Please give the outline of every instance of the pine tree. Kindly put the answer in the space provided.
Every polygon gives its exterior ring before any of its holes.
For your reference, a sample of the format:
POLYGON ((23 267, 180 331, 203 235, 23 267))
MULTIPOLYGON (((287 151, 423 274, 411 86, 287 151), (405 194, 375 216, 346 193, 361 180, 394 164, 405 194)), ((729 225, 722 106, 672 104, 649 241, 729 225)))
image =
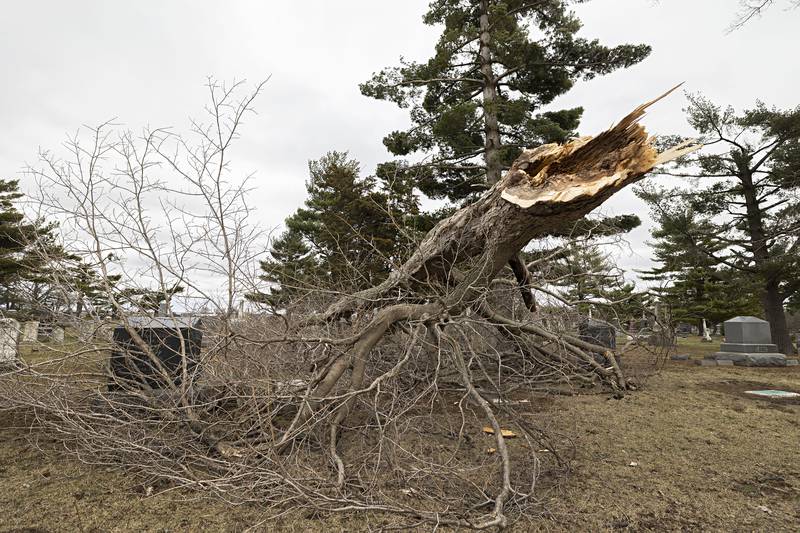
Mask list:
POLYGON ((663 193, 653 189, 640 188, 638 194, 653 206, 652 213, 654 221, 658 224, 650 233, 656 239, 650 243, 653 250, 653 258, 660 266, 640 272, 642 280, 656 283, 652 290, 670 310, 670 315, 675 322, 695 323, 701 330, 703 318, 710 324, 717 324, 733 316, 759 314, 759 306, 752 279, 725 268, 714 259, 713 255, 722 252, 724 244, 709 237, 713 230, 713 224, 700 216, 690 208, 684 209, 667 207, 658 195, 663 193), (736 292, 728 290, 734 284, 739 288, 736 292))
POLYGON ((23 224, 24 215, 16 209, 14 202, 24 195, 18 191, 18 180, 0 180, 0 286, 7 288, 13 280, 18 278, 25 268, 21 260, 25 251, 30 245, 30 239, 33 228, 29 225, 23 224))
POLYGON ((118 274, 108 274, 104 281, 94 267, 77 258, 69 268, 69 275, 75 296, 75 307, 74 312, 75 316, 80 318, 85 311, 101 317, 113 315, 114 309, 109 296, 109 291, 117 293, 117 286, 122 276, 118 274))
POLYGON ((261 277, 265 281, 272 284, 269 293, 253 293, 248 295, 248 300, 268 304, 276 308, 281 308, 300 297, 310 286, 320 268, 310 246, 304 242, 302 234, 298 231, 289 229, 285 231, 272 241, 269 258, 259 264, 264 273, 261 277))
POLYGON ((679 232, 715 265, 727 268, 734 276, 727 290, 756 281, 764 317, 770 324, 774 342, 782 353, 792 353, 784 307, 800 290, 800 156, 800 107, 789 110, 770 108, 759 102, 754 108, 738 114, 730 107, 724 109, 700 96, 689 96, 690 105, 687 110, 689 122, 714 149, 682 160, 672 174, 692 179, 690 188, 640 190, 640 195, 659 212, 691 211, 703 220, 702 224, 682 227, 679 232))
POLYGON ((621 286, 622 273, 610 259, 608 255, 603 253, 598 247, 589 243, 570 243, 556 259, 549 263, 546 277, 552 285, 561 288, 561 295, 564 300, 577 306, 578 310, 586 314, 594 301, 605 300, 610 291, 621 286))
POLYGON ((433 56, 424 63, 401 61, 402 67, 384 69, 361 86, 362 93, 373 98, 392 101, 402 108, 409 108, 413 125, 409 130, 391 132, 383 141, 390 152, 400 157, 421 151, 431 157, 417 185, 428 196, 457 202, 474 195, 497 181, 523 148, 551 142, 562 142, 575 135, 582 112, 581 108, 544 112, 542 108, 567 91, 580 79, 587 79, 636 64, 649 54, 650 48, 644 45, 622 45, 610 48, 576 35, 582 24, 568 6, 575 2, 564 0, 434 0, 423 19, 426 24, 444 26, 433 56))
POLYGON ((35 280, 45 266, 45 256, 63 253, 55 243, 53 233, 55 226, 41 220, 27 221, 24 215, 16 207, 16 202, 24 196, 19 190, 18 180, 0 180, 0 301, 5 309, 19 312, 24 308, 36 303, 30 300, 21 284, 35 280))
POLYGON ((556 288, 563 302, 573 307, 582 314, 615 321, 621 325, 629 323, 640 318, 647 295, 636 288, 635 284, 625 280, 623 272, 615 263, 610 254, 604 252, 601 246, 591 240, 570 241, 562 250, 543 265, 543 272, 546 283, 556 288))
MULTIPOLYGON (((163 289, 153 289, 137 287, 129 287, 116 291, 115 296, 118 302, 130 308, 134 313, 141 314, 148 314, 158 312, 162 303, 167 303, 168 308, 173 297, 184 292, 186 288, 176 283, 163 289)), ((118 310, 112 310, 115 314, 118 310)))
POLYGON ((269 258, 261 263, 262 279, 272 285, 269 293, 250 294, 249 299, 280 307, 298 298, 309 289, 324 286, 332 290, 350 290, 376 283, 384 278, 403 254, 404 232, 411 241, 419 219, 418 203, 411 186, 400 169, 391 165, 382 166, 375 177, 361 177, 358 162, 341 152, 331 152, 309 164, 308 197, 304 205, 286 220, 286 231, 273 241, 269 258))

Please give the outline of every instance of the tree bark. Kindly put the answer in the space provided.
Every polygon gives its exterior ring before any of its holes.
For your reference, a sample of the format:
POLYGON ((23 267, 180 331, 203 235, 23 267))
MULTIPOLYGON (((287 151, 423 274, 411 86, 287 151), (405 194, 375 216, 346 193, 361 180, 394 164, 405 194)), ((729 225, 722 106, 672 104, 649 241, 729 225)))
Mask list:
POLYGON ((783 302, 778 283, 774 280, 769 280, 765 285, 761 298, 762 304, 765 314, 765 318, 770 324, 772 342, 777 345, 779 352, 788 355, 793 355, 793 349, 787 323, 783 302))
POLYGON ((537 308, 534 294, 531 286, 532 282, 530 273, 520 253, 513 256, 509 263, 519 286, 521 296, 526 307, 531 312, 535 312, 537 308))
POLYGON ((491 38, 489 18, 489 0, 481 0, 479 24, 480 28, 479 43, 479 55, 480 71, 483 77, 482 105, 484 116, 485 149, 484 158, 486 165, 486 181, 491 187, 501 179, 502 165, 499 159, 499 152, 501 144, 499 125, 497 114, 497 81, 493 70, 491 49, 490 48, 491 38))
POLYGON ((750 160, 737 160, 740 173, 739 177, 745 199, 747 231, 755 265, 763 282, 761 300, 766 320, 769 322, 773 344, 776 344, 780 353, 791 355, 793 351, 783 304, 784 299, 781 294, 776 277, 771 264, 772 255, 763 222, 761 207, 753 178, 753 174, 749 166, 750 160))

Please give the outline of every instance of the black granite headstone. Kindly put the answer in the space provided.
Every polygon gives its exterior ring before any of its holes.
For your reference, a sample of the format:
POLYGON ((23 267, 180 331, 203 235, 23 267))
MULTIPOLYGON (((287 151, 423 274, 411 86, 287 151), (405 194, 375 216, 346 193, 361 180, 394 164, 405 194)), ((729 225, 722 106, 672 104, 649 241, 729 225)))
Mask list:
POLYGON ((616 349, 616 331, 614 327, 604 322, 589 319, 580 324, 578 330, 580 339, 586 342, 606 347, 612 350, 616 349))
MULTIPOLYGON (((184 355, 185 356, 187 371, 193 375, 199 360, 202 337, 201 323, 199 319, 191 317, 168 318, 164 317, 128 317, 128 324, 141 338, 153 352, 173 383, 178 384, 182 381, 184 355)), ((121 381, 133 387, 146 385, 151 388, 158 389, 162 388, 167 384, 164 377, 155 364, 134 340, 128 330, 123 326, 117 326, 113 333, 113 349, 110 362, 112 378, 109 384, 109 390, 119 390, 121 381)))

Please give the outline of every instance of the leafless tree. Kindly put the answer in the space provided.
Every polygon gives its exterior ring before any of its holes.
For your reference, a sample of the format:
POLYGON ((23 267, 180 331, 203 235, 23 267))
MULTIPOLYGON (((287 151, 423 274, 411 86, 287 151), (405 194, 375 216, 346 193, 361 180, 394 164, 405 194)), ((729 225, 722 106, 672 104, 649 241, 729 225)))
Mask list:
MULTIPOLYGON (((727 31, 731 32, 740 29, 753 19, 761 16, 764 12, 775 4, 775 0, 740 0, 740 9, 727 31)), ((800 0, 786 0, 786 9, 791 9, 800 7, 800 0)))

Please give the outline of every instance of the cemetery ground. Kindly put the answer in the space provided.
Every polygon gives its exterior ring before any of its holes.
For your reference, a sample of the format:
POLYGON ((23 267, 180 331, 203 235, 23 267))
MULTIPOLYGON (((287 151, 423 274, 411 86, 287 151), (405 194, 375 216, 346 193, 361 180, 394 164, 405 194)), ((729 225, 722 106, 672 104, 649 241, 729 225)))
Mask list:
MULTIPOLYGON (((800 400, 757 399, 744 394, 744 390, 774 388, 800 392, 800 368, 699 367, 689 362, 668 361, 662 371, 648 378, 641 389, 617 400, 604 393, 529 399, 534 418, 554 436, 555 447, 571 459, 569 473, 556 481, 544 470, 538 491, 542 513, 514 523, 512 531, 692 530, 743 531, 793 531, 800 522, 800 400)), ((374 530, 396 522, 394 517, 359 515, 322 515, 291 509, 272 521, 264 523, 264 511, 256 505, 233 506, 196 492, 170 489, 168 484, 148 482, 109 467, 88 465, 59 452, 58 442, 30 425, 30 413, 0 410, 0 531, 246 531, 351 531, 374 530)), ((681 338, 678 353, 690 353, 695 360, 716 349, 718 342, 707 344, 681 338)), ((478 424, 468 430, 481 453, 493 443, 478 424)), ((521 441, 509 440, 510 447, 523 445, 521 441)))

